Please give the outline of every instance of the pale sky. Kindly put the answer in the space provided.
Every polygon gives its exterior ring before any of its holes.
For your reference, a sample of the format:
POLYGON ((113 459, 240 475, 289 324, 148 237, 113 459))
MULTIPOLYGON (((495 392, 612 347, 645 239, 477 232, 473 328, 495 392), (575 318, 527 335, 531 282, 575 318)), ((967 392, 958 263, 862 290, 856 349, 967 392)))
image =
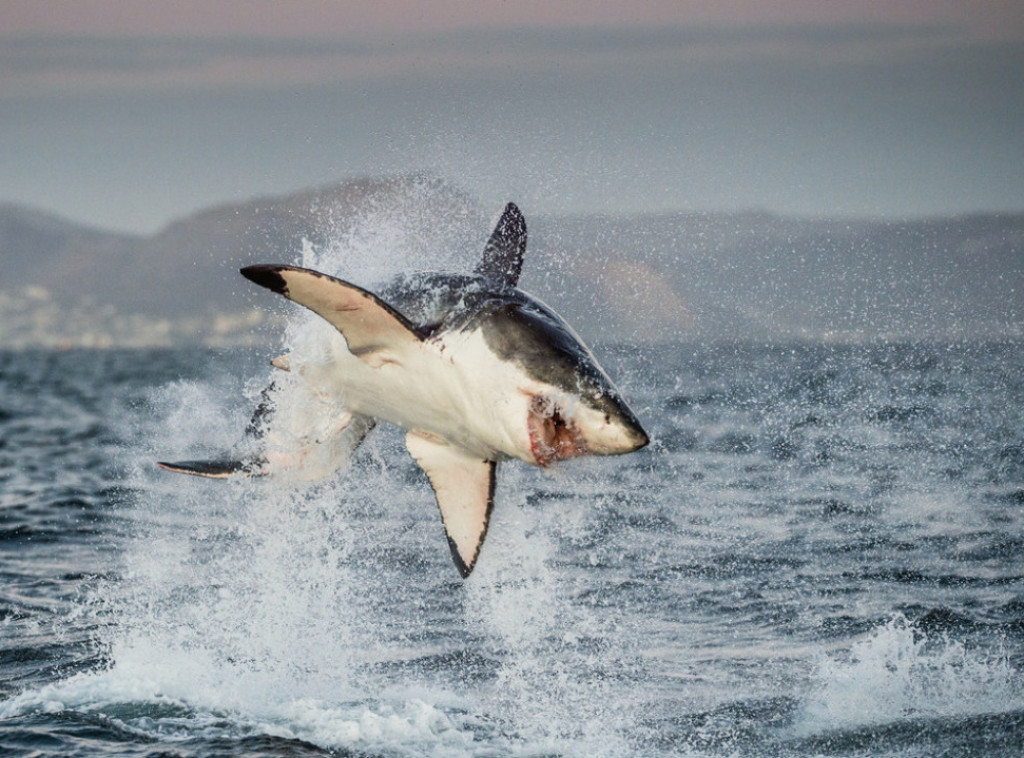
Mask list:
POLYGON ((5 32, 14 34, 209 35, 336 37, 369 33, 412 33, 473 28, 623 26, 648 26, 701 24, 884 23, 911 24, 927 23, 959 26, 972 36, 1020 38, 1024 16, 1021 4, 1013 0, 775 0, 769 3, 753 0, 626 0, 622 2, 598 2, 594 0, 380 0, 369 2, 343 2, 336 0, 181 0, 172 3, 148 0, 3 0, 0 4, 5 32))
POLYGON ((433 171, 468 191, 486 208, 516 198, 530 213, 759 210, 808 215, 903 216, 1024 209, 1024 4, 1017 1, 734 0, 666 2, 414 1, 364 3, 257 0, 154 2, 148 0, 0 1, 0 201, 30 205, 98 226, 148 232, 206 205, 286 192, 360 175, 433 171))

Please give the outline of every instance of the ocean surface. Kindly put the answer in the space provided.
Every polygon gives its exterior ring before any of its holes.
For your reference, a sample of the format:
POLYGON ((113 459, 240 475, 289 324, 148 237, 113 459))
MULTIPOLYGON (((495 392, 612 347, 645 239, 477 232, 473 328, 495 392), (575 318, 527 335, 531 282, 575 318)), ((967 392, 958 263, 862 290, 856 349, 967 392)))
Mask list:
POLYGON ((431 491, 392 428, 374 431, 347 472, 317 485, 275 480, 210 481, 161 472, 154 461, 205 457, 237 442, 273 351, 29 351, 0 353, 0 755, 9 756, 938 756, 1024 756, 1024 342, 994 344, 834 344, 597 346, 595 351, 652 434, 652 445, 628 457, 572 460, 546 473, 514 462, 502 465, 492 525, 475 573, 463 583, 451 561, 431 491))

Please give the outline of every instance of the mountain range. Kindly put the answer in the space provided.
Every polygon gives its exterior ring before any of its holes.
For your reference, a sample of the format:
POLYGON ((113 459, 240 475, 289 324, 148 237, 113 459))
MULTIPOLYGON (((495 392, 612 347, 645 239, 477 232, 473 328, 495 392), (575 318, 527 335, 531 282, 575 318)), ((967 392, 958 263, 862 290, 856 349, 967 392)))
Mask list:
MULTIPOLYGON (((943 340, 1015 338, 1024 335, 1024 213, 901 220, 793 218, 760 211, 740 214, 672 213, 623 217, 545 215, 542 209, 524 208, 531 236, 521 286, 557 308, 588 342, 666 342, 692 340, 943 340)), ((183 218, 148 237, 92 228, 22 206, 0 205, 0 347, 229 345, 273 339, 291 305, 255 290, 237 274, 238 267, 260 262, 311 263, 368 288, 405 269, 471 269, 499 209, 484 209, 450 182, 429 176, 359 179, 297 193, 213 207, 183 218)))

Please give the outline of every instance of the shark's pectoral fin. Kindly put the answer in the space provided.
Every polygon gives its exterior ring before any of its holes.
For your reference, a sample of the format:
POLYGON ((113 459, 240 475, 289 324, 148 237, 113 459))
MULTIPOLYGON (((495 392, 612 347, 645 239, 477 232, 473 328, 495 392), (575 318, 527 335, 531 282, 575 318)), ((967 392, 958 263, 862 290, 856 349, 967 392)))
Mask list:
POLYGON ((315 433, 298 438, 282 437, 272 433, 267 436, 267 445, 262 452, 263 472, 268 475, 286 475, 292 481, 309 483, 323 480, 348 467, 356 450, 376 424, 375 418, 363 415, 348 413, 319 428, 315 433))
POLYGON ((339 418, 333 428, 329 430, 327 439, 318 440, 319 444, 331 445, 331 454, 336 467, 347 466, 356 451, 369 434, 375 427, 377 422, 374 418, 359 414, 348 414, 348 419, 339 418))
POLYGON ((433 488, 443 521, 453 559, 463 578, 467 577, 473 569, 486 533, 493 504, 497 462, 480 458, 440 440, 410 431, 406 438, 407 449, 427 475, 433 488))
POLYGON ((393 362, 399 362, 403 348, 420 342, 422 337, 411 322, 401 313, 372 293, 349 283, 312 270, 284 265, 257 265, 241 269, 241 273, 248 279, 312 310, 333 325, 345 338, 350 351, 374 367, 393 362))

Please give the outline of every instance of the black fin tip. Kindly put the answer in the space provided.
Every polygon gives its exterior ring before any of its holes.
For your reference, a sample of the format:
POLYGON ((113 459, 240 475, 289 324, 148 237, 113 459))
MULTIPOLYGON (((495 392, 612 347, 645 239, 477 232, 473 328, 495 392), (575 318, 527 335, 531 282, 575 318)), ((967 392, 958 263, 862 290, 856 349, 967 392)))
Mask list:
POLYGON ((284 267, 277 265, 260 264, 241 268, 240 272, 243 276, 251 281, 276 293, 287 296, 288 289, 286 281, 280 272, 284 267))

